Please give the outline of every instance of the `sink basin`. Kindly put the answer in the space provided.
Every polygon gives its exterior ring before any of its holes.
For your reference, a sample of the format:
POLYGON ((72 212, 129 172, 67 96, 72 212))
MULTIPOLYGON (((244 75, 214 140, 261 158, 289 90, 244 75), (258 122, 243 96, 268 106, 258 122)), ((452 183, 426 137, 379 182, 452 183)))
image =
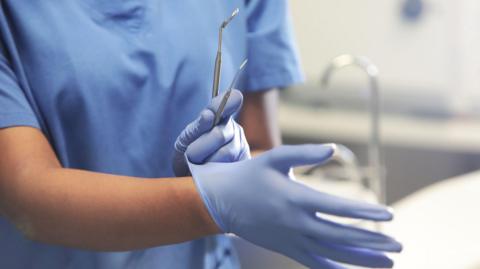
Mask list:
POLYGON ((445 269, 480 269, 480 171, 470 174, 450 179, 437 183, 406 197, 394 205, 396 219, 385 227, 387 232, 393 235, 404 244, 404 252, 395 258, 396 264, 395 268, 406 269, 426 268, 445 269))

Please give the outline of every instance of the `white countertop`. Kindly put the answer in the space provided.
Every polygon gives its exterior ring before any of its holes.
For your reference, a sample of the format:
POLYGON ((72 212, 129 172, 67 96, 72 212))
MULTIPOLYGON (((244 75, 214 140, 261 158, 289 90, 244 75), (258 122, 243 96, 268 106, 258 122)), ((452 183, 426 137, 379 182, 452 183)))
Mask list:
MULTIPOLYGON (((451 151, 480 153, 480 121, 471 119, 437 119, 415 118, 410 116, 390 115, 382 115, 381 122, 381 137, 383 144, 388 145, 451 151)), ((335 142, 339 141, 344 142, 365 143, 369 135, 369 113, 329 109, 311 108, 281 103, 279 110, 279 122, 283 135, 314 141, 320 139, 335 142)))
POLYGON ((480 171, 470 174, 446 180, 423 189, 405 198, 393 205, 395 212, 395 221, 385 226, 387 232, 393 235, 404 244, 404 252, 395 258, 396 264, 395 268, 404 269, 430 268, 441 269, 480 269, 480 171))

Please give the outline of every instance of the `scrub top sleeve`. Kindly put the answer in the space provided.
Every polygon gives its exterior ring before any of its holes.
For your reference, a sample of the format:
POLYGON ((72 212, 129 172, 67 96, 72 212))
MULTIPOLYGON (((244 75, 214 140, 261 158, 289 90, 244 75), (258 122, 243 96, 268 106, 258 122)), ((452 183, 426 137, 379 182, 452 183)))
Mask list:
POLYGON ((16 76, 12 69, 8 60, 2 43, 0 41, 0 129, 3 128, 17 126, 29 126, 37 128, 40 128, 38 121, 28 102, 24 93, 20 87, 16 76))
POLYGON ((246 0, 247 24, 247 53, 249 62, 246 69, 246 83, 245 87, 246 91, 258 91, 273 88, 284 88, 302 82, 304 78, 301 69, 297 49, 295 44, 287 0, 246 0))

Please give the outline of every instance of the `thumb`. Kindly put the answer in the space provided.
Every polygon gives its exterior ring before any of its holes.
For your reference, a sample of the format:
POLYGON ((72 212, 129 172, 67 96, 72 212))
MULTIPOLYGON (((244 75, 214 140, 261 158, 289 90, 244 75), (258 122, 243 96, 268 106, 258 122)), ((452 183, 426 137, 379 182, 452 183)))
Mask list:
MULTIPOLYGON (((224 108, 221 118, 224 119, 229 117, 236 113, 238 111, 239 111, 242 105, 243 101, 243 97, 242 93, 238 90, 233 89, 231 93, 224 108)), ((226 92, 224 92, 224 93, 218 96, 213 99, 212 100, 209 105, 208 108, 209 109, 215 113, 218 109, 226 92)))
POLYGON ((281 171, 288 172, 291 167, 316 164, 323 163, 329 160, 333 155, 336 149, 336 144, 306 144, 304 145, 299 145, 281 146, 272 150, 267 153, 267 159, 270 164, 275 168, 281 171))

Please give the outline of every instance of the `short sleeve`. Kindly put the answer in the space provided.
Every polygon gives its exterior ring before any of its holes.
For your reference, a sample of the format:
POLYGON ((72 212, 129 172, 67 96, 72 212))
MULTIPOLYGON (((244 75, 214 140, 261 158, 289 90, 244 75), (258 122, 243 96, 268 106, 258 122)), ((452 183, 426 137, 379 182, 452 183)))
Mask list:
POLYGON ((38 121, 24 93, 19 85, 17 78, 11 67, 2 41, 0 44, 0 129, 3 128, 17 126, 29 126, 37 128, 40 128, 38 121))
POLYGON ((247 91, 258 91, 263 89, 276 88, 284 88, 303 81, 303 76, 300 65, 297 49, 295 44, 287 0, 246 0, 247 22, 247 53, 249 62, 246 69, 247 77, 245 87, 247 91))

